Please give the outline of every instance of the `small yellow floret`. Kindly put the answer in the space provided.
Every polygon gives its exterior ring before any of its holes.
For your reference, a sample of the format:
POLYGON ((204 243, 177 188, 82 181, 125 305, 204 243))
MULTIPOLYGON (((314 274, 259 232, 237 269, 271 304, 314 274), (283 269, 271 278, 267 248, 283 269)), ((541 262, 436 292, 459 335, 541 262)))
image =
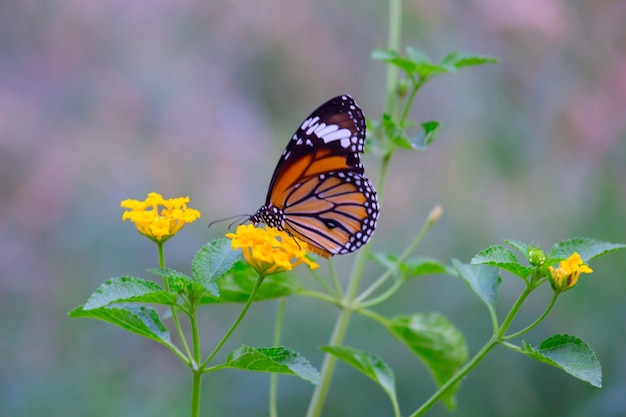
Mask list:
POLYGON ((226 236, 232 240, 232 246, 233 250, 241 249, 245 260, 251 266, 261 275, 268 275, 278 272, 289 271, 301 263, 305 263, 312 269, 317 269, 319 265, 305 257, 309 249, 307 244, 284 232, 271 228, 257 228, 252 225, 241 225, 237 227, 236 233, 227 233, 226 236))
POLYGON ((148 194, 147 199, 143 201, 128 199, 121 202, 120 206, 128 210, 123 213, 122 220, 124 221, 129 220, 135 223, 137 229, 140 233, 157 242, 163 242, 173 236, 184 227, 185 223, 191 223, 200 217, 200 212, 194 209, 188 208, 189 197, 185 197, 173 198, 165 200, 160 194, 153 192, 148 194))
POLYGON ((553 287, 557 292, 562 292, 575 286, 579 278, 581 273, 591 273, 594 271, 584 263, 578 252, 574 252, 571 256, 566 259, 561 261, 558 268, 551 266, 548 268, 551 275, 553 287))

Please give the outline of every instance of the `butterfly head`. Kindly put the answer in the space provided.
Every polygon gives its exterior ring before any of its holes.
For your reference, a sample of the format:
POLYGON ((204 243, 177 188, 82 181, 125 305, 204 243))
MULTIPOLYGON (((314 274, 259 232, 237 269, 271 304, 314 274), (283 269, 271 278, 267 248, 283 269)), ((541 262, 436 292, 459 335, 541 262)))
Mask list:
POLYGON ((278 230, 284 230, 284 221, 285 217, 284 212, 280 209, 274 206, 270 206, 264 205, 253 215, 249 217, 249 221, 250 221, 254 224, 263 223, 268 226, 274 228, 278 230))

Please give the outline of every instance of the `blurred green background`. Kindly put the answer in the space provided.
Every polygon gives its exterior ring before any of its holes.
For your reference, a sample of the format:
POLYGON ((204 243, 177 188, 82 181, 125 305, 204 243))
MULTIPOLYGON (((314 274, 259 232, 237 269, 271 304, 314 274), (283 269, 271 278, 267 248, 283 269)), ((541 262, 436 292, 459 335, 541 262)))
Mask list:
MULTIPOLYGON (((387 2, 349 0, 316 2, 159 0, 133 1, 22 0, 0 2, 0 416, 187 416, 191 375, 168 350, 102 322, 68 319, 67 312, 84 301, 106 278, 124 275, 149 276, 144 270, 157 265, 156 247, 121 221, 120 201, 156 191, 167 197, 187 195, 204 216, 166 244, 167 265, 186 271, 197 248, 226 232, 224 224, 207 230, 209 220, 254 211, 264 202, 266 187, 280 152, 302 119, 326 99, 345 92, 353 95, 369 118, 378 118, 383 108, 385 65, 368 59, 373 48, 386 46, 387 2)), ((467 261, 478 251, 505 238, 533 241, 547 249, 555 241, 580 235, 615 242, 626 242, 626 1, 576 0, 417 0, 404 3, 403 44, 421 48, 437 60, 456 49, 498 56, 502 63, 469 69, 433 80, 418 96, 412 117, 420 121, 435 119, 445 124, 442 133, 426 153, 404 153, 393 159, 373 250, 398 251, 409 241, 433 205, 443 204, 444 216, 419 247, 419 255, 467 261)), ((591 344, 604 368, 604 388, 598 389, 505 349, 495 349, 462 384, 456 413, 437 406, 430 416, 626 416, 626 306, 626 257, 620 252, 591 263, 596 272, 561 297, 552 315, 525 339, 534 344, 555 333, 573 333, 591 344)), ((440 311, 464 332, 472 353, 488 338, 490 324, 484 307, 458 279, 436 276, 412 281, 402 293, 378 309, 385 314, 440 311)), ((401 407, 406 416, 435 390, 427 370, 401 345, 369 320, 355 316, 345 344, 378 353, 395 369, 401 407)), ((267 375, 226 370, 203 380, 203 416, 267 416, 267 375)), ((335 310, 306 298, 288 302, 284 342, 320 367, 322 355, 316 348, 328 341, 335 310)), ((391 416, 390 404, 380 389, 347 366, 339 366, 328 402, 326 416, 391 416)), ((276 302, 257 303, 229 344, 270 345, 276 302)), ((201 320, 204 348, 210 349, 231 323, 241 306, 214 306, 203 309, 201 320)), ((295 378, 279 378, 281 416, 302 416, 313 387, 295 378)), ((523 310, 516 328, 535 319, 550 298, 547 286, 523 310)), ((521 288, 519 281, 506 275, 500 299, 501 307, 508 307, 521 288)), ((369 154, 365 159, 366 172, 376 182, 379 162, 369 154)), ((341 275, 350 271, 351 255, 336 259, 341 275)), ((313 285, 311 276, 302 274, 303 283, 313 285)))

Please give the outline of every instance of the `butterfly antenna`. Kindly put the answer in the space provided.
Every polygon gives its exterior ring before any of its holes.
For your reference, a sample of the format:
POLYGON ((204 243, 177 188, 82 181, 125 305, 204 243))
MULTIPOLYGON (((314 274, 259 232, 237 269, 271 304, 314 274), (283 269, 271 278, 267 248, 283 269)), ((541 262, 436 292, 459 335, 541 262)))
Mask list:
POLYGON ((212 221, 208 225, 209 228, 215 224, 221 222, 236 219, 236 220, 228 225, 229 230, 232 226, 234 224, 241 221, 240 225, 241 224, 242 224, 251 216, 247 214, 239 214, 241 215, 237 215, 224 218, 212 221))

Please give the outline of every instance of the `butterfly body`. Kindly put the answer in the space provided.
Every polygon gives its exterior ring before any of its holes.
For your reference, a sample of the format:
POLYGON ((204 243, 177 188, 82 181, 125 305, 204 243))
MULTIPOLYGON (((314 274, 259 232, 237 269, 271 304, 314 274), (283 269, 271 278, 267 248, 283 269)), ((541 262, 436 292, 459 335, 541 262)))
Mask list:
POLYGON ((334 97, 316 109, 300 126, 283 152, 272 177, 265 204, 250 219, 254 224, 261 222, 280 230, 284 230, 309 244, 314 252, 326 257, 353 252, 365 244, 374 232, 379 212, 379 206, 375 189, 365 174, 360 158, 365 142, 365 119, 361 110, 349 95, 334 97))

